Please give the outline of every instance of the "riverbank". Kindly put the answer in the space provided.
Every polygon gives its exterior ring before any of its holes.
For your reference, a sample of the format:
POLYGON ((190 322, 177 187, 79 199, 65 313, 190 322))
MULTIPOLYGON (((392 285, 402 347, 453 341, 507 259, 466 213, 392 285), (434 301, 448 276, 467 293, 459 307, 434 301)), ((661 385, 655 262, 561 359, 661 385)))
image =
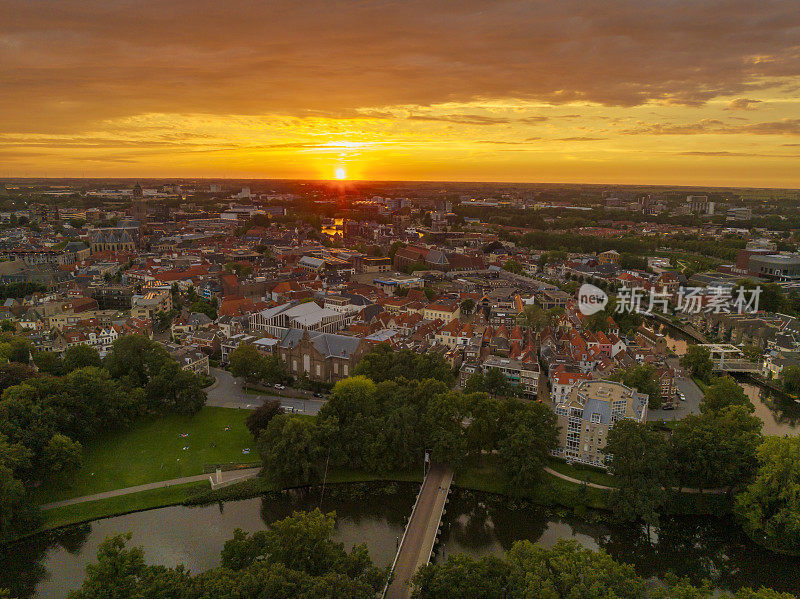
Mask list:
MULTIPOLYGON (((603 487, 613 485, 613 477, 599 470, 572 466, 553 459, 549 465, 550 472, 545 472, 541 481, 527 493, 509 495, 506 478, 497 464, 497 456, 484 456, 460 469, 452 485, 460 489, 486 493, 545 507, 565 508, 581 514, 589 510, 609 511, 609 490, 603 487)), ((207 480, 134 493, 111 498, 54 508, 43 512, 44 521, 41 527, 27 536, 93 520, 175 505, 198 506, 227 501, 247 499, 266 494, 282 492, 264 478, 256 477, 212 491, 207 480)), ((719 515, 731 513, 731 500, 725 495, 705 493, 682 493, 672 499, 665 512, 670 515, 719 515)), ((422 472, 391 472, 379 474, 345 470, 334 470, 329 473, 325 485, 377 482, 422 482, 422 472)), ((301 487, 322 487, 321 482, 301 487)))

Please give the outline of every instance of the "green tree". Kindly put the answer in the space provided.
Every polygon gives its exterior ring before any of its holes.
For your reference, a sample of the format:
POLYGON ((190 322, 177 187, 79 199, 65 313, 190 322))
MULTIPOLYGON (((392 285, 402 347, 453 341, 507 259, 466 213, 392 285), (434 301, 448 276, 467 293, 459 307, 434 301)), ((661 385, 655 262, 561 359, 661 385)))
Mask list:
POLYGON ((774 550, 796 553, 800 551, 800 465, 800 437, 768 437, 758 451, 759 466, 756 478, 748 488, 736 497, 735 513, 747 533, 753 540, 774 550))
POLYGON ((160 373, 163 365, 171 359, 165 348, 156 342, 143 335, 126 335, 118 338, 114 343, 111 350, 105 359, 104 365, 113 378, 124 379, 128 386, 145 387, 152 378, 160 373))
POLYGON ((537 402, 529 405, 514 418, 514 423, 510 427, 510 434, 499 442, 499 455, 501 467, 507 478, 507 493, 518 496, 531 492, 535 485, 541 480, 549 454, 558 444, 557 420, 555 415, 546 405, 537 402))
POLYGON ((503 264, 503 269, 514 274, 520 275, 524 275, 524 269, 521 263, 517 262, 516 260, 510 259, 503 264))
POLYGON ((540 331, 547 327, 554 328, 558 318, 563 312, 563 308, 554 308, 547 310, 536 304, 530 304, 525 306, 523 310, 518 317, 518 321, 521 326, 529 327, 535 331, 540 331))
POLYGON ((0 364, 0 391, 10 387, 18 385, 29 379, 36 377, 37 373, 34 369, 27 365, 14 362, 10 362, 5 364, 0 364))
POLYGON ((462 554, 449 555, 445 564, 440 565, 428 564, 419 569, 413 579, 413 599, 504 599, 508 596, 505 591, 507 585, 510 567, 506 561, 493 555, 478 559, 462 554))
POLYGON ((483 373, 479 370, 476 369, 467 380, 463 392, 466 394, 485 392, 485 379, 483 373))
POLYGON ((7 540, 16 533, 23 532, 35 521, 35 515, 31 509, 31 502, 26 501, 25 488, 17 473, 30 467, 30 451, 19 443, 9 443, 8 438, 0 432, 0 541, 7 540))
POLYGON ((700 406, 701 411, 718 411, 726 407, 736 405, 743 406, 752 412, 756 409, 742 387, 731 377, 727 376, 718 378, 710 385, 707 388, 700 406))
POLYGON ((147 398, 149 410, 156 413, 165 412, 188 414, 194 414, 202 408, 206 401, 207 397, 205 392, 202 388, 202 382, 196 374, 183 368, 171 358, 163 364, 160 371, 150 379, 144 389, 147 398))
POLYGON ((263 357, 253 345, 248 343, 241 343, 230 355, 229 360, 231 373, 237 377, 244 378, 247 382, 254 383, 260 379, 264 370, 264 362, 263 357))
POLYGON ((188 310, 192 313, 200 313, 204 314, 214 321, 217 317, 217 309, 215 305, 200 298, 198 298, 191 303, 188 310))
POLYGON ((461 313, 464 315, 468 315, 472 313, 475 308, 475 301, 470 298, 467 298, 461 302, 460 307, 461 313))
POLYGON ((54 434, 45 448, 45 459, 48 465, 48 469, 54 474, 59 475, 71 472, 80 468, 82 461, 82 447, 80 443, 62 434, 54 434))
POLYGON ((678 423, 670 439, 670 456, 678 485, 699 488, 731 488, 745 483, 752 477, 757 465, 757 450, 763 440, 761 433, 763 423, 745 407, 737 405, 723 408, 718 411, 707 411, 700 414, 687 416, 678 423))
POLYGON ((364 375, 377 383, 402 377, 411 380, 422 380, 430 378, 444 382, 448 387, 453 385, 454 378, 451 367, 440 353, 435 352, 419 353, 406 349, 396 352, 389 344, 381 343, 364 355, 354 370, 354 375, 364 375))
POLYGON ((424 419, 424 430, 426 449, 431 449, 431 460, 448 464, 455 468, 462 463, 467 454, 466 442, 463 432, 463 426, 464 416, 460 405, 459 394, 452 393, 434 393, 427 402, 424 419))
POLYGON ((264 476, 280 488, 301 484, 317 483, 323 473, 325 449, 320 445, 315 423, 286 414, 274 417, 259 438, 258 447, 261 456, 264 476))
POLYGON ((513 395, 514 391, 513 386, 505 375, 497 368, 490 368, 484 375, 484 386, 483 391, 496 396, 505 397, 509 397, 513 395))
POLYGON ((763 354, 761 349, 758 345, 748 344, 750 345, 745 345, 741 348, 744 355, 746 359, 756 362, 760 362, 762 358, 763 354))
POLYGON ((16 337, 13 337, 0 344, 0 355, 4 357, 9 361, 24 364, 29 364, 31 357, 31 345, 28 340, 16 337))
POLYGON ((632 566, 617 563, 604 551, 597 552, 584 548, 575 540, 561 540, 550 550, 526 541, 515 543, 507 557, 511 569, 508 586, 512 597, 525 598, 566 596, 572 599, 637 599, 646 596, 647 583, 636 574, 632 566))
POLYGON ((266 383, 271 384, 284 382, 289 379, 289 374, 284 360, 278 354, 272 354, 263 358, 260 378, 266 383))
POLYGON ((789 394, 796 394, 800 393, 800 366, 786 366, 781 371, 780 376, 783 388, 789 394))
POLYGON ((603 451, 610 461, 609 471, 618 482, 618 486, 611 496, 610 507, 620 517, 625 520, 642 520, 648 524, 656 524, 658 520, 658 510, 664 505, 666 498, 665 486, 669 486, 667 445, 663 437, 659 432, 650 429, 645 425, 629 419, 624 419, 615 423, 609 432, 606 445, 603 451))
POLYGON ((40 372, 56 376, 64 375, 64 365, 62 357, 58 353, 47 351, 40 351, 35 354, 33 358, 34 363, 40 372))
POLYGON ((284 413, 280 400, 266 400, 258 408, 250 413, 245 422, 248 429, 256 440, 258 439, 262 431, 266 430, 271 420, 276 416, 284 413))
POLYGON ((705 382, 709 382, 713 368, 713 364, 710 353, 708 349, 697 345, 692 345, 688 347, 686 354, 680 358, 680 365, 690 371, 691 375, 696 377, 705 382))
POLYGON ((102 363, 99 353, 95 348, 87 345, 79 345, 68 347, 64 353, 64 367, 66 372, 70 372, 80 368, 91 367, 100 367, 102 363))

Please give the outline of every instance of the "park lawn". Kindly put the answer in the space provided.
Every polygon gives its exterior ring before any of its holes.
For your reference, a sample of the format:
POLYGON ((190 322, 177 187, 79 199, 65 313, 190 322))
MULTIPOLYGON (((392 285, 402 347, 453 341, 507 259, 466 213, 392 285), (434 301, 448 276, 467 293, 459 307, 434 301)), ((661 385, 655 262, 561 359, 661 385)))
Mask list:
POLYGON ((255 442, 245 425, 245 419, 250 412, 246 410, 206 406, 193 416, 171 414, 135 423, 129 429, 100 436, 93 442, 84 444, 83 467, 66 480, 50 480, 36 491, 35 498, 39 503, 46 503, 159 481, 184 477, 203 473, 205 465, 258 460, 255 442), (251 449, 248 455, 241 453, 244 448, 251 449))
POLYGON ((112 516, 149 509, 181 504, 194 495, 207 490, 210 486, 207 480, 186 484, 149 490, 122 496, 51 509, 42 512, 44 521, 40 530, 47 530, 67 525, 75 524, 112 516))
POLYGON ((575 479, 605 486, 615 487, 616 484, 613 476, 599 469, 574 464, 570 465, 564 461, 555 458, 551 458, 548 464, 551 469, 555 471, 575 479))
POLYGON ((498 465, 499 459, 496 454, 483 455, 478 459, 469 459, 464 466, 455 473, 453 484, 462 488, 481 491, 498 494, 504 494, 506 490, 506 477, 498 465))

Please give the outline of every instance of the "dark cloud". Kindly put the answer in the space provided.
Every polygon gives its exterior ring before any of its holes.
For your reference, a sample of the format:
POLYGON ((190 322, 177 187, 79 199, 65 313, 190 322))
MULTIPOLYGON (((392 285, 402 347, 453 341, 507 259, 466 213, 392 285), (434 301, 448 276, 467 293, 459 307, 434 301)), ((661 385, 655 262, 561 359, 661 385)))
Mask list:
POLYGON ((745 111, 754 110, 757 108, 757 104, 761 103, 761 101, 752 99, 742 98, 738 98, 731 101, 727 106, 727 110, 743 110, 745 111))
POLYGON ((800 158, 800 154, 778 154, 756 153, 741 152, 721 151, 688 151, 678 153, 675 155, 688 156, 723 157, 754 157, 777 158, 800 158))
MULTIPOLYGON (((278 0, 266 3, 249 0, 139 0, 135 2, 100 0, 0 0, 0 131, 70 133, 102 120, 149 113, 173 113, 304 116, 318 114, 360 115, 359 109, 509 98, 557 103, 583 101, 616 106, 635 106, 651 101, 697 107, 719 95, 751 97, 758 89, 795 86, 800 70, 800 15, 796 0, 746 0, 674 1, 607 0, 603 2, 524 0, 383 0, 278 0)), ((465 124, 495 124, 484 117, 465 124)))
POLYGON ((456 114, 440 115, 427 115, 413 114, 406 117, 410 120, 444 122, 471 125, 484 125, 507 124, 513 122, 511 119, 503 117, 496 117, 480 115, 460 115, 456 114))
POLYGON ((746 124, 730 124, 717 119, 704 119, 694 123, 682 124, 640 123, 637 127, 623 130, 623 134, 672 135, 723 134, 781 135, 800 135, 800 119, 791 119, 787 118, 780 121, 746 124))
POLYGON ((570 137, 558 138, 557 141, 564 141, 568 142, 577 141, 585 142, 592 141, 598 141, 605 140, 608 138, 600 137, 579 136, 570 137))

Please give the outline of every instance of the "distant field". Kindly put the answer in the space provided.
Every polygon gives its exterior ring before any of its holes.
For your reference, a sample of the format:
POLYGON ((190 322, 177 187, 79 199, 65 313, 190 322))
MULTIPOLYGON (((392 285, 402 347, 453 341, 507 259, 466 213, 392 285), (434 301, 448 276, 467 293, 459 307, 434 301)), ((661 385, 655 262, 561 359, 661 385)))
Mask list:
POLYGON ((205 407, 195 416, 168 415, 135 424, 129 429, 100 436, 95 442, 84 444, 83 467, 67 480, 52 481, 38 490, 35 496, 40 503, 45 503, 158 481, 184 477, 203 473, 203 465, 227 462, 258 461, 255 442, 244 424, 249 411, 229 408, 205 407), (242 453, 244 448, 250 448, 249 456, 242 453))

